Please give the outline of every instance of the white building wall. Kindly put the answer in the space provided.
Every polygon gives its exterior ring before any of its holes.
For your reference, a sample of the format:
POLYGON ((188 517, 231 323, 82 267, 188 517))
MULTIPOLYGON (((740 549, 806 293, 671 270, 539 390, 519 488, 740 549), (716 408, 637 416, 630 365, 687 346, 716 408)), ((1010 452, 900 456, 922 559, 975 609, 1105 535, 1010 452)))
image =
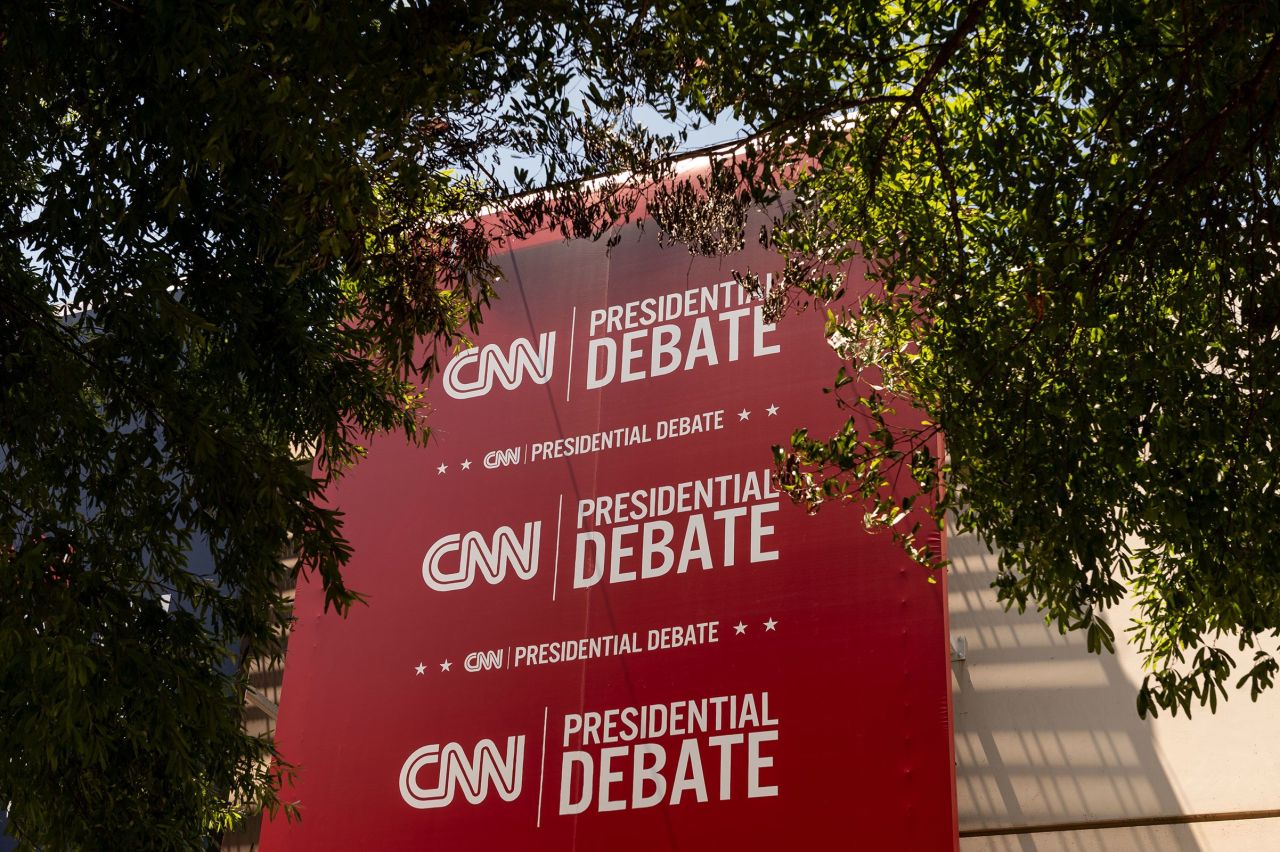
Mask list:
MULTIPOLYGON (((967 660, 952 663, 957 763, 957 790, 962 852, 1121 852, 1153 850, 1176 852, 1233 852, 1280 849, 1280 691, 1264 695, 1255 705, 1246 693, 1235 695, 1213 715, 1193 707, 1194 717, 1139 719, 1135 701, 1142 668, 1132 648, 1119 647, 1116 655, 1089 655, 1080 636, 1062 636, 1035 614, 1004 613, 991 588, 996 559, 972 536, 951 536, 949 548, 954 567, 949 581, 951 632, 967 640, 967 660)), ((1115 610, 1108 620, 1120 636, 1128 622, 1127 611, 1115 610)))

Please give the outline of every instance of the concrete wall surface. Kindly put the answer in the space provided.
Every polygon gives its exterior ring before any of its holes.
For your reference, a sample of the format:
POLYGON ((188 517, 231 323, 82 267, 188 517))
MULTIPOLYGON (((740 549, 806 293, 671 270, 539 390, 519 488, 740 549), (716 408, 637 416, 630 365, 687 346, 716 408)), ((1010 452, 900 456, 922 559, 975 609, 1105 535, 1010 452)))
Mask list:
MULTIPOLYGON (((1119 646, 1116 654, 1089 655, 1081 635, 1062 636, 1036 613, 1006 613, 994 600, 995 558, 972 536, 951 536, 949 547, 953 565, 949 588, 952 635, 967 640, 967 660, 952 662, 957 764, 957 790, 962 852, 1125 852, 1130 849, 1193 852, 1280 850, 1280 692, 1267 693, 1255 705, 1246 692, 1236 694, 1214 714, 1193 707, 1194 717, 1138 718, 1135 700, 1143 672, 1135 650, 1119 646), (1219 821, 1090 828, 1090 823, 1142 821, 1158 823, 1166 818, 1219 821), (1012 827, 1060 828, 1039 833, 975 836, 1012 827)), ((1131 616, 1123 606, 1107 614, 1120 642, 1131 616)))
POLYGON ((963 837, 960 843, 960 852, 1103 852, 1180 852, 1184 850, 1199 850, 1203 852, 1272 852, 1280 848, 1280 818, 1261 819, 1128 828, 1114 828, 986 837, 963 837))

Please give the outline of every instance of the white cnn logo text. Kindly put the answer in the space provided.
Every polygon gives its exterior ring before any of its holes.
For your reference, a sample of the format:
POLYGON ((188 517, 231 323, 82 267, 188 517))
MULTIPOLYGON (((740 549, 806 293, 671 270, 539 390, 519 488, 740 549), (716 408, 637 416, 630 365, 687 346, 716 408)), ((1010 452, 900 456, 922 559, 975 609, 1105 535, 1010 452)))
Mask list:
POLYGON ((428 586, 437 591, 451 591, 469 587, 479 572, 490 584, 497 584, 505 578, 508 568, 520 579, 528 580, 537 573, 541 521, 524 523, 522 538, 509 526, 498 527, 488 541, 479 531, 446 535, 435 542, 427 552, 422 565, 423 579, 428 586), (445 565, 445 557, 458 553, 456 565, 445 565))
POLYGON ((450 805, 459 786, 468 802, 478 804, 486 798, 491 783, 503 801, 511 802, 519 796, 522 783, 525 735, 508 736, 505 758, 491 739, 482 739, 477 742, 470 758, 458 743, 432 744, 415 750, 404 763, 400 775, 399 786, 402 797, 407 804, 418 809, 438 808, 450 805), (439 766, 434 786, 423 786, 420 776, 428 766, 439 766))
POLYGON ((463 399, 486 395, 493 387, 495 380, 508 390, 516 389, 527 377, 535 384, 545 384, 550 380, 553 369, 555 342, 555 331, 539 335, 537 349, 529 339, 519 338, 512 342, 507 352, 495 343, 465 351, 455 356, 445 369, 442 377, 445 390, 452 398, 463 399))

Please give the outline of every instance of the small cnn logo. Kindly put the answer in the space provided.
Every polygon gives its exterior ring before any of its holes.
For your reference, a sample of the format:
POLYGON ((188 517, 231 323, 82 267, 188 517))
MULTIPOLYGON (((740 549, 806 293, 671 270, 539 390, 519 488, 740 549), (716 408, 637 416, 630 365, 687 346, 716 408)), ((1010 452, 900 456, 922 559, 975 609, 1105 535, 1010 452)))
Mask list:
POLYGON ((459 787, 469 804, 478 804, 486 798, 491 784, 501 799, 507 802, 515 800, 521 792, 525 745, 525 735, 508 736, 505 757, 491 739, 482 739, 477 742, 470 757, 456 742, 426 745, 414 751, 403 764, 399 780, 399 787, 403 800, 413 808, 424 809, 445 807, 451 803, 459 787), (423 786, 421 776, 425 768, 438 765, 434 786, 423 786))
POLYGON ((520 463, 521 451, 521 446, 508 449, 491 451, 484 456, 483 461, 485 469, 494 469, 505 466, 515 465, 520 463))
POLYGON ((500 670, 503 666, 503 649, 480 652, 472 652, 464 659, 464 670, 472 673, 491 670, 500 670))
POLYGON ((466 399, 485 395, 493 389, 495 381, 509 391, 521 386, 526 377, 537 385, 546 384, 552 376, 554 360, 555 332, 540 334, 536 349, 530 340, 521 337, 512 342, 507 352, 495 343, 461 352, 452 359, 443 373, 442 380, 446 393, 456 399, 466 399))

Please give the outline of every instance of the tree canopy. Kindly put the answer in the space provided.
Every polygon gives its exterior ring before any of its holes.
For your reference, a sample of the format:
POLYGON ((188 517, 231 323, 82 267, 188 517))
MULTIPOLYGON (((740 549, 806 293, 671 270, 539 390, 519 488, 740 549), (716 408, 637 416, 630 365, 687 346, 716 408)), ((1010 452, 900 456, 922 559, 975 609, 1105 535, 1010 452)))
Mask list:
MULTIPOLYGON (((1136 700, 1141 714, 1215 704, 1235 686, 1257 695, 1275 682, 1280 607, 1280 281, 1276 277, 1280 230, 1280 9, 1273 4, 1150 2, 960 2, 825 4, 803 2, 726 4, 699 37, 681 41, 694 56, 687 93, 767 131, 730 165, 766 197, 781 174, 795 201, 767 236, 788 256, 787 281, 800 293, 826 300, 844 288, 843 264, 864 264, 873 288, 855 309, 833 312, 827 334, 850 362, 836 389, 851 418, 837 436, 798 434, 781 458, 794 497, 814 505, 837 497, 870 502, 869 523, 892 529, 924 564, 939 564, 902 519, 916 498, 999 550, 998 596, 1009 606, 1039 608, 1063 630, 1085 630, 1090 649, 1112 648, 1115 636, 1103 613, 1128 592, 1139 613, 1129 629, 1150 670, 1136 700), (905 506, 887 496, 890 479, 910 473, 917 490, 905 506), (907 403, 925 413, 923 423, 902 423, 907 403), (945 458, 936 457, 936 435, 945 435, 945 458)), ((693 9, 673 13, 673 30, 700 29, 693 9)))
POLYGON ((338 611, 355 602, 339 573, 349 554, 338 516, 320 497, 324 481, 360 457, 360 435, 396 429, 415 441, 427 436, 419 390, 442 354, 475 327, 493 290, 487 252, 497 239, 539 225, 587 235, 622 211, 609 191, 576 193, 572 182, 604 170, 636 175, 679 140, 649 136, 630 116, 633 103, 662 104, 677 87, 658 73, 634 69, 653 24, 621 4, 576 2, 212 3, 83 2, 9 3, 0 14, 0 189, 0 614, 0 802, 8 802, 9 831, 42 848, 175 848, 196 846, 247 810, 276 805, 272 744, 242 731, 247 655, 276 655, 289 577, 278 561, 287 550, 301 554, 297 571, 317 574, 338 611), (517 217, 477 219, 504 189, 483 178, 498 156, 519 156, 534 180, 569 184, 555 195, 524 199, 517 217), (296 464, 300 447, 314 447, 320 476, 296 464))
POLYGON ((1258 692, 1274 683, 1280 606, 1276 519, 1280 514, 1280 283, 1276 282, 1278 9, 1266 4, 1151 2, 632 2, 158 3, 10 3, 0 14, 0 65, 6 116, 0 127, 0 525, 0 800, 10 802, 10 830, 49 848, 193 846, 249 808, 276 805, 271 744, 241 731, 246 655, 274 655, 286 610, 279 553, 293 549, 339 611, 357 600, 340 576, 349 554, 338 515, 321 501, 324 482, 361 457, 360 435, 395 430, 418 442, 428 436, 420 392, 445 350, 462 344, 494 294, 490 247, 535 227, 594 237, 635 209, 629 186, 664 178, 683 123, 729 111, 756 136, 718 152, 710 174, 657 192, 648 209, 663 230, 703 252, 739 246, 748 208, 774 210, 760 237, 782 254, 792 297, 836 306, 852 264, 872 285, 855 309, 832 308, 827 333, 849 363, 833 383, 850 422, 834 437, 800 431, 779 458, 787 486, 801 502, 856 499, 928 566, 940 564, 909 528, 917 505, 1000 549, 999 596, 1011 606, 1037 606, 1063 629, 1084 629, 1095 651, 1114 642, 1103 611, 1129 589, 1140 607, 1133 635, 1153 669, 1138 698, 1140 712, 1214 704, 1234 683, 1258 692), (677 126, 661 133, 636 118, 644 105, 677 126), (887 496, 896 475, 916 483, 905 503, 887 496), (301 446, 315 449, 318 476, 296 465, 301 446), (514 185, 493 168, 502 157, 519 159, 514 185), (903 423, 907 405, 924 413, 923 424, 903 423))

